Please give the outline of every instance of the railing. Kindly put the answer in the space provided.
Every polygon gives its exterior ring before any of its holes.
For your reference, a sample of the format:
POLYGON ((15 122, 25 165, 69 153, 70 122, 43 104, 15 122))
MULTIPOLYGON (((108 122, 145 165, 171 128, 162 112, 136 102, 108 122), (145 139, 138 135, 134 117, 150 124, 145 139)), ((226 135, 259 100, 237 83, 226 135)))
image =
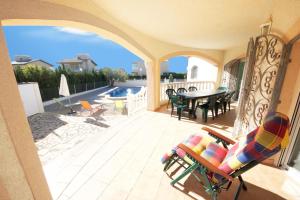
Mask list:
POLYGON ((195 87, 199 90, 211 90, 215 88, 215 82, 211 81, 199 81, 197 82, 180 82, 162 83, 160 85, 160 102, 161 104, 165 103, 168 99, 168 96, 167 96, 165 91, 169 88, 173 88, 176 92, 178 88, 184 88, 188 89, 190 86, 194 86, 195 87))
POLYGON ((147 88, 143 87, 142 88, 137 94, 128 94, 127 97, 127 104, 128 116, 129 116, 143 109, 146 109, 147 103, 147 88))

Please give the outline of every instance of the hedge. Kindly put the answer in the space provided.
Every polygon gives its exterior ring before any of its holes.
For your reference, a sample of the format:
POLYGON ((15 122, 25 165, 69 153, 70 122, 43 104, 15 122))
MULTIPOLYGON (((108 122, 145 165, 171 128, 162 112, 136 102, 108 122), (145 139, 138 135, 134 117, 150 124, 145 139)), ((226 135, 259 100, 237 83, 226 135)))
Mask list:
POLYGON ((59 92, 59 87, 61 74, 64 74, 66 77, 68 82, 70 93, 72 94, 92 89, 107 85, 108 81, 108 77, 106 77, 102 70, 89 72, 71 72, 73 71, 63 69, 59 67, 55 71, 41 67, 33 65, 27 65, 29 66, 22 67, 18 66, 14 68, 15 76, 18 83, 31 82, 36 82, 39 84, 39 88, 41 93, 42 100, 45 101, 55 98, 59 97, 58 90, 59 92))

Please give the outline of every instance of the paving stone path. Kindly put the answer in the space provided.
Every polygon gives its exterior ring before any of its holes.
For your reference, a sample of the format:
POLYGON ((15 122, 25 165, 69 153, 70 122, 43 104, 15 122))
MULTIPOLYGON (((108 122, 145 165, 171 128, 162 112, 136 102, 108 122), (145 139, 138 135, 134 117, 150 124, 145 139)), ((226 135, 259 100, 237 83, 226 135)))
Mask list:
POLYGON ((111 127, 116 125, 122 121, 126 120, 129 117, 122 115, 101 115, 96 118, 92 117, 76 116, 65 115, 56 113, 48 112, 37 114, 28 118, 29 123, 32 130, 32 134, 42 163, 44 165, 48 162, 56 158, 72 148, 85 140, 91 136, 102 133, 111 127))

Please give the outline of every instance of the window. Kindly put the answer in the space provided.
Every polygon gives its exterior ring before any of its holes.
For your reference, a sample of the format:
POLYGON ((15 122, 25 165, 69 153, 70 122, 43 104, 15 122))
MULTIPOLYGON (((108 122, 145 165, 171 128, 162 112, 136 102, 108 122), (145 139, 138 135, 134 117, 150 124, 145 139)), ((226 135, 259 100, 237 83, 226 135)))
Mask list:
POLYGON ((197 79, 198 67, 199 66, 193 66, 191 70, 191 79, 197 79))

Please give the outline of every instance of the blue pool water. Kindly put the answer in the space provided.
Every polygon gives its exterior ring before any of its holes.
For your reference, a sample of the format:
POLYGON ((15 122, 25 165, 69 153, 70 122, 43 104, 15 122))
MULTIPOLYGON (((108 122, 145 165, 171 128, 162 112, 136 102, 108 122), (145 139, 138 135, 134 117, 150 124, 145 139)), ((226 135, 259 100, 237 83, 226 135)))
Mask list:
POLYGON ((118 88, 114 90, 107 93, 109 95, 112 97, 123 97, 127 96, 128 89, 130 89, 132 94, 134 94, 138 93, 141 89, 141 87, 118 87, 118 88))

